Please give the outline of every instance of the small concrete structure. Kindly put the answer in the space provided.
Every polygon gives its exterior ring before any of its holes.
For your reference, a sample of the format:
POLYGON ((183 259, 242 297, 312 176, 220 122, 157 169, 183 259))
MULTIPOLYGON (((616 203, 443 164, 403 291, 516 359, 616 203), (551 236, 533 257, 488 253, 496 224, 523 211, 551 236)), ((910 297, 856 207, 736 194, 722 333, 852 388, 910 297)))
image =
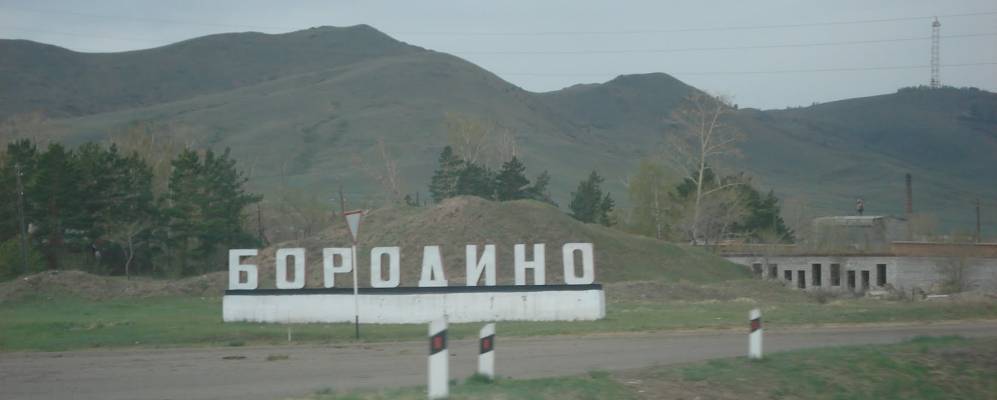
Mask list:
MULTIPOLYGON (((582 285, 560 285, 415 287, 397 288, 360 288, 358 297, 359 319, 360 323, 426 323, 446 315, 449 322, 520 321, 558 321, 597 320, 605 317, 605 298, 602 286, 598 284, 582 285)), ((223 299, 223 318, 224 322, 311 323, 354 322, 353 289, 346 288, 285 290, 277 289, 227 290, 223 299)))
POLYGON ((813 241, 802 245, 769 245, 735 244, 723 246, 720 251, 727 260, 749 267, 759 278, 783 281, 797 289, 860 292, 895 290, 907 293, 917 289, 926 292, 980 290, 997 292, 997 243, 947 243, 904 241, 900 238, 910 236, 905 219, 881 216, 818 217, 813 224, 813 241))
POLYGON ((781 280, 795 288, 810 290, 823 290, 861 292, 890 289, 899 290, 906 293, 915 288, 927 292, 933 292, 948 284, 957 284, 964 290, 978 290, 997 291, 997 258, 966 257, 899 256, 890 254, 872 255, 859 254, 843 255, 813 254, 779 255, 726 255, 728 260, 751 268, 756 275, 764 279, 781 280))
POLYGON ((821 251, 799 246, 755 246, 747 245, 731 246, 722 250, 726 259, 750 268, 757 277, 783 281, 795 288, 809 290, 819 289, 823 290, 861 292, 893 289, 907 293, 914 288, 930 293, 944 289, 965 291, 972 290, 997 291, 997 243, 963 243, 893 242, 880 251, 850 252, 821 251))

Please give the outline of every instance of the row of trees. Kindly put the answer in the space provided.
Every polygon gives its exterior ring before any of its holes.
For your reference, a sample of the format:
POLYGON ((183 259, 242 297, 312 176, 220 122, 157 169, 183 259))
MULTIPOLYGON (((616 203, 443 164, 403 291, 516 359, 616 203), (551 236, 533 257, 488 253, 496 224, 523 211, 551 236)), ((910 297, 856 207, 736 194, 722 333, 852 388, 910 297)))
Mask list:
POLYGON ((703 172, 702 185, 689 178, 677 179, 660 164, 644 160, 640 165, 638 172, 629 182, 629 194, 633 207, 628 218, 627 229, 633 232, 665 240, 713 243, 730 238, 758 242, 794 242, 794 235, 782 219, 779 201, 773 191, 763 194, 751 185, 751 181, 742 174, 719 176, 708 165, 703 172), (697 192, 709 194, 696 201, 697 192))
POLYGON ((10 142, 0 157, 0 211, 0 267, 0 273, 7 275, 23 274, 25 257, 31 270, 72 268, 113 274, 154 273, 169 275, 188 275, 224 268, 224 250, 230 246, 255 245, 257 238, 243 230, 242 209, 262 198, 244 191, 245 180, 227 150, 221 154, 183 149, 170 162, 167 188, 156 190, 154 168, 136 153, 123 154, 116 145, 104 146, 90 142, 72 150, 54 142, 41 150, 29 140, 10 142), (21 252, 22 231, 27 237, 29 251, 21 252), (9 255, 16 248, 20 254, 9 255))
POLYGON ((550 179, 549 174, 545 171, 537 176, 532 184, 525 174, 525 165, 514 156, 509 160, 503 163, 497 172, 477 163, 466 160, 455 154, 451 146, 446 146, 441 153, 438 162, 438 166, 434 173, 429 186, 429 191, 434 201, 439 202, 447 198, 464 195, 471 195, 493 200, 504 201, 523 199, 532 199, 555 204, 551 199, 548 187, 550 179))

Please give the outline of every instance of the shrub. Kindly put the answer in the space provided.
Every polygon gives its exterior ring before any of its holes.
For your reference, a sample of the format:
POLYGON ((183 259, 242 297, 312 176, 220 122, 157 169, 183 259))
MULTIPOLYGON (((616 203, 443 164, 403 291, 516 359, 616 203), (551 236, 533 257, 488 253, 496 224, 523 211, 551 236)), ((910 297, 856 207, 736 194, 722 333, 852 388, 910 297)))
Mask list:
POLYGON ((15 278, 25 272, 30 273, 42 271, 44 268, 44 260, 41 254, 33 247, 29 248, 28 255, 28 271, 23 271, 23 265, 22 255, 19 238, 15 237, 4 242, 0 243, 0 281, 4 281, 15 278))

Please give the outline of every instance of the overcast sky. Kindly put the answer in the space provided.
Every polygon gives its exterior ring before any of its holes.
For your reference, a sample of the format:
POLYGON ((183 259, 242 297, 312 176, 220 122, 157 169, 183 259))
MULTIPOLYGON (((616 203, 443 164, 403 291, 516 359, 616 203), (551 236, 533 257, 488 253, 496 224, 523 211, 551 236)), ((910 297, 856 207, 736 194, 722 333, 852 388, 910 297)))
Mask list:
POLYGON ((341 26, 368 24, 404 42, 461 56, 530 91, 551 91, 578 83, 604 82, 620 74, 665 72, 699 88, 733 97, 741 107, 776 108, 893 92, 896 88, 929 83, 931 16, 938 15, 941 22, 941 81, 948 86, 973 86, 992 91, 997 90, 997 2, 990 0, 940 1, 910 0, 882 1, 706 1, 696 2, 632 1, 322 1, 222 0, 172 1, 116 0, 89 2, 66 0, 0 1, 0 37, 28 39, 86 52, 111 52, 153 47, 212 33, 247 31, 278 33, 324 25, 341 26))

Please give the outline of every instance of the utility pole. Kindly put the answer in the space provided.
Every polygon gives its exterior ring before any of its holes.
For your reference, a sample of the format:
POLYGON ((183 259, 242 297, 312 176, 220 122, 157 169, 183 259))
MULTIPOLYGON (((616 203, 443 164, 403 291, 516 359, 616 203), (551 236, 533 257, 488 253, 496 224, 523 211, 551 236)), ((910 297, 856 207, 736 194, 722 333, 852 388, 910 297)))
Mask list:
POLYGON ((23 172, 20 164, 16 162, 15 166, 16 186, 18 197, 18 212, 20 232, 22 263, 22 272, 26 274, 29 270, 28 263, 28 245, 27 230, 24 212, 24 200, 23 202, 24 192, 22 178, 23 172))

